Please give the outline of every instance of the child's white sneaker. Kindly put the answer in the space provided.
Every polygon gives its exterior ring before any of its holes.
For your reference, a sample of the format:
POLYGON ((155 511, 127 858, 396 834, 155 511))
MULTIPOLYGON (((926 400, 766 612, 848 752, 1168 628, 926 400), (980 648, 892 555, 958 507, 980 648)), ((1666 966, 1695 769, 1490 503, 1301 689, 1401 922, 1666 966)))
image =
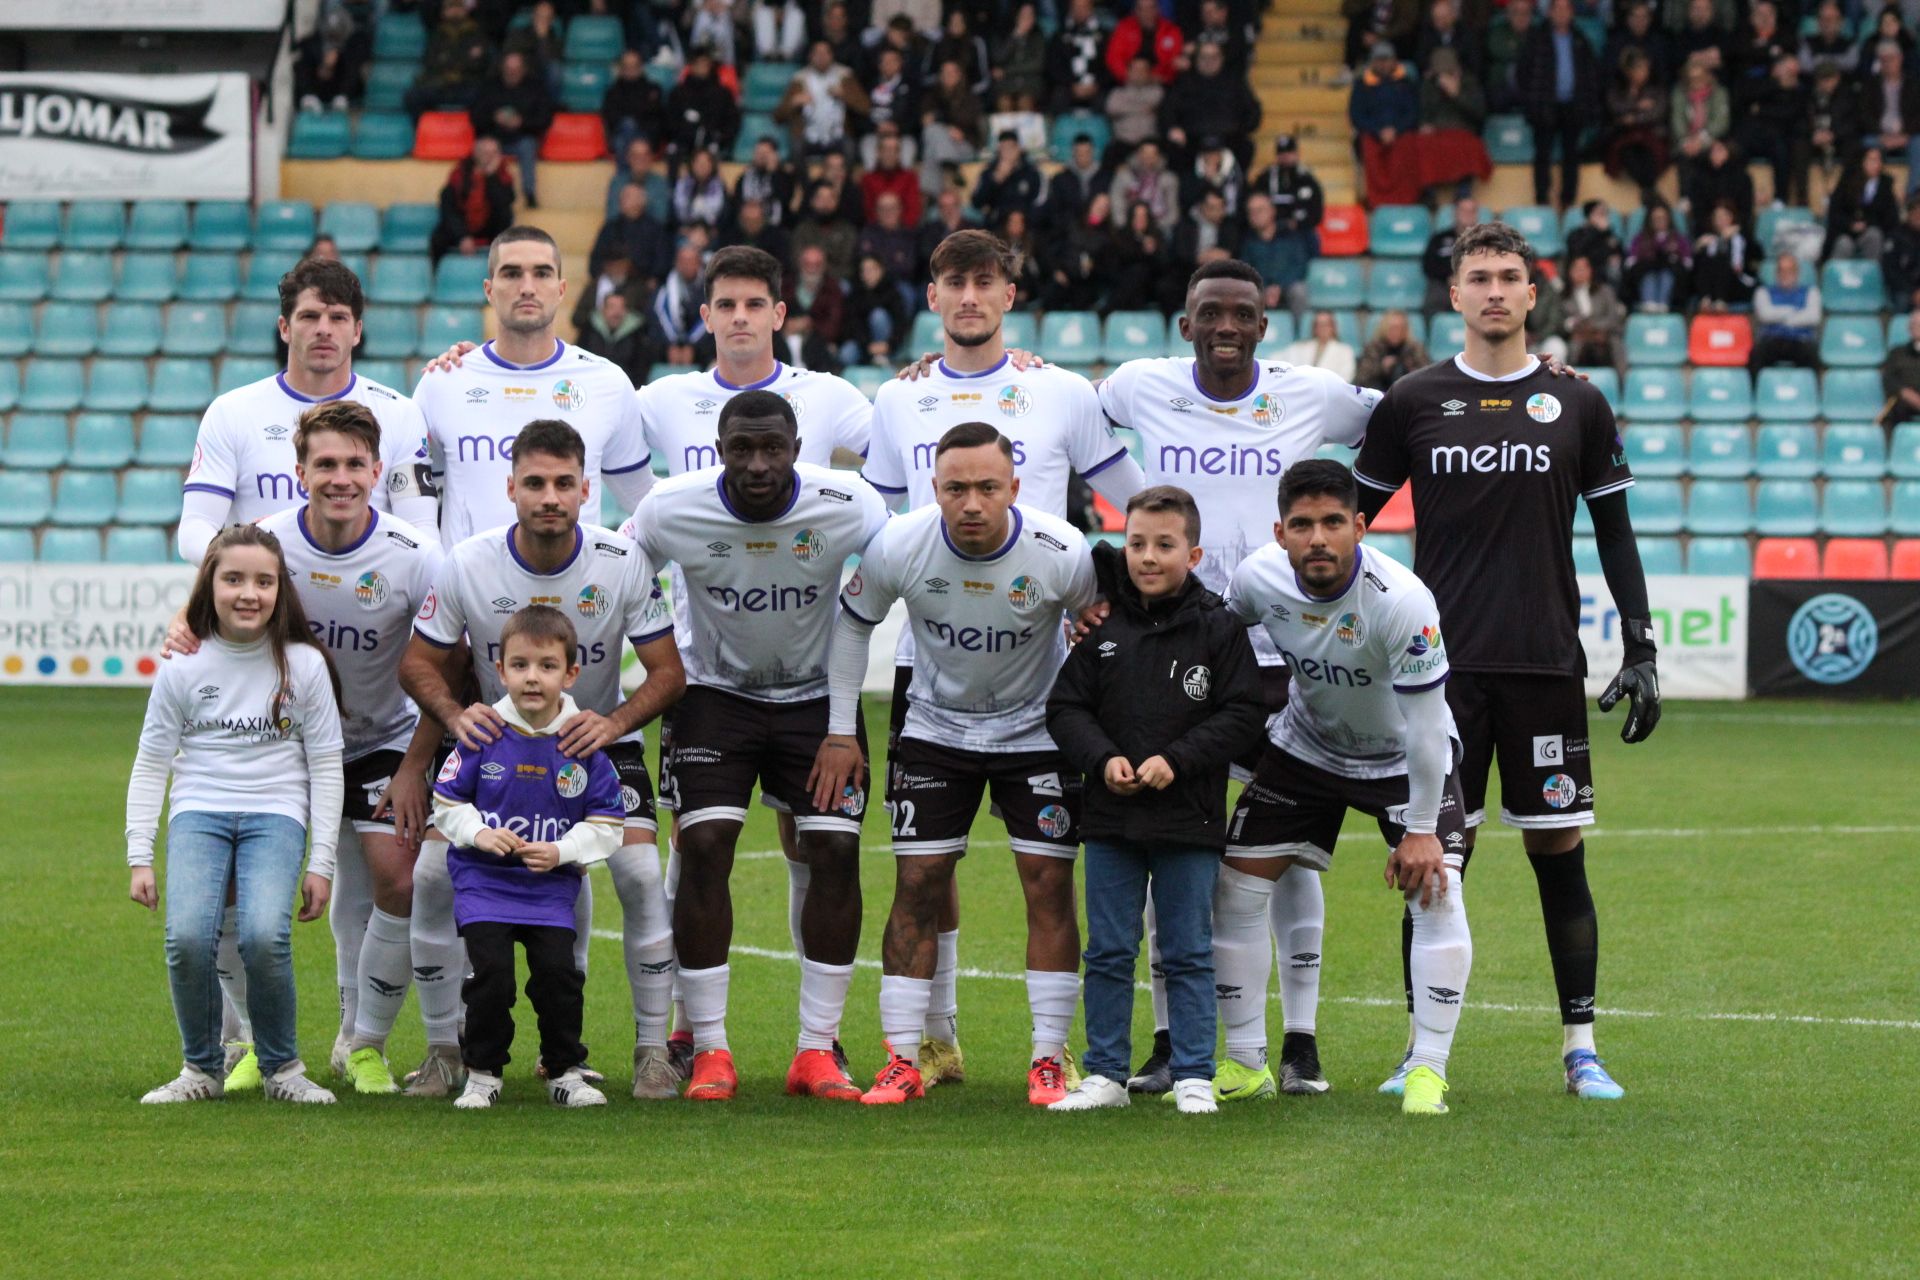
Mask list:
POLYGON ((501 1076, 469 1069, 463 1093, 455 1099, 453 1106, 462 1109, 484 1109, 492 1107, 498 1099, 501 1086, 501 1076))
POLYGON ((307 1076, 304 1064, 297 1059, 284 1065, 264 1080, 265 1093, 268 1100, 305 1104, 331 1105, 337 1101, 332 1092, 314 1082, 307 1076))
POLYGON ((224 1097, 224 1087, 221 1079, 201 1071, 190 1064, 183 1064, 182 1071, 176 1078, 146 1093, 141 1099, 142 1104, 166 1104, 214 1100, 224 1097))
POLYGON ((1177 1112, 1185 1114, 1215 1114, 1220 1109, 1213 1095, 1212 1082, 1204 1079, 1183 1079, 1175 1082, 1173 1092, 1177 1112))
POLYGON ((1087 1076, 1063 1098, 1048 1105, 1050 1111, 1062 1112, 1123 1107, 1130 1105, 1130 1098, 1124 1085, 1101 1075, 1096 1074, 1087 1076))
POLYGON ((547 1087, 550 1098, 554 1104, 569 1108, 607 1105, 606 1094, 586 1081, 579 1067, 575 1067, 558 1077, 547 1082, 547 1087))

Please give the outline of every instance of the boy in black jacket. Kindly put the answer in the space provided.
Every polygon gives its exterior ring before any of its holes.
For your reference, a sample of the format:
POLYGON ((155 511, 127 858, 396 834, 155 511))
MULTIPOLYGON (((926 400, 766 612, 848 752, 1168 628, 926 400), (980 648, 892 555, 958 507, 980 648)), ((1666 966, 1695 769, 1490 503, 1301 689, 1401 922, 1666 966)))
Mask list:
POLYGON ((1086 775, 1081 831, 1086 845, 1087 946, 1084 997, 1088 1045, 1083 1082, 1052 1110, 1126 1106, 1134 981, 1150 881, 1168 997, 1175 1102, 1182 1113, 1217 1111, 1211 1090, 1217 1017, 1211 949, 1211 897, 1226 840, 1225 797, 1230 763, 1262 740, 1266 714, 1257 665, 1243 624, 1190 573, 1201 557, 1199 511, 1190 493, 1172 485, 1138 492, 1128 504, 1125 552, 1105 545, 1094 548, 1096 572, 1112 611, 1103 625, 1075 647, 1059 673, 1048 702, 1048 731, 1063 754, 1086 775))

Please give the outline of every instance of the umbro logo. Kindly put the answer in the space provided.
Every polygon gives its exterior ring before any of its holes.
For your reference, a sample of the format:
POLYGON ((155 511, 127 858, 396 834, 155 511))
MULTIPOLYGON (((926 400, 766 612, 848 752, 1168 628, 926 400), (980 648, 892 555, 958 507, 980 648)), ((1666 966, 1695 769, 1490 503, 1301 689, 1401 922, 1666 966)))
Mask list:
POLYGON ((485 401, 489 394, 488 388, 469 388, 465 394, 467 402, 476 404, 485 401))
POLYGON ((377 993, 389 997, 402 994, 405 989, 405 984, 394 984, 369 974, 367 980, 377 993))
POLYGON ((413 972, 416 981, 420 982, 435 981, 441 980, 444 970, 442 966, 434 965, 427 966, 414 966, 413 972))
POLYGON ((674 962, 670 959, 662 962, 640 962, 639 967, 641 972, 651 974, 665 973, 672 969, 674 962))
POLYGON ((1439 986, 1427 986, 1427 992, 1436 1002, 1448 1005, 1457 1005, 1460 1001, 1460 991, 1439 986))
POLYGON ((1290 620, 1292 614, 1282 605, 1277 603, 1270 606, 1270 610, 1274 617, 1279 620, 1284 621, 1290 620))
POLYGON ((944 593, 950 586, 949 582, 943 578, 936 577, 926 580, 926 585, 932 593, 944 593))
POLYGON ((938 397, 928 396, 920 399, 917 404, 922 413, 930 412, 939 406, 941 402, 938 397))
POLYGON ((722 541, 714 541, 705 545, 713 557, 723 557, 728 555, 731 549, 731 545, 722 541))
POLYGON ((696 402, 694 406, 697 412, 704 413, 711 412, 715 406, 715 402, 710 399, 703 399, 696 402))
POLYGON ((494 599, 490 602, 499 610, 504 611, 513 610, 518 605, 515 600, 503 596, 494 599))
POLYGON ((1464 836, 1459 832, 1450 832, 1446 838, 1446 843, 1453 845, 1459 845, 1464 844, 1464 836))
POLYGON ((265 434, 269 439, 278 440, 282 439, 288 435, 289 429, 283 425, 276 424, 265 427, 265 434))
POLYGON ((1467 406, 1464 402, 1458 399, 1451 399, 1440 405, 1444 411, 1443 416, 1461 416, 1467 406))
POLYGON ((1185 412, 1192 407, 1193 403, 1190 399, 1183 397, 1179 397, 1169 400, 1170 407, 1171 407, 1181 412, 1185 412))
POLYGON ((215 685, 207 685, 200 687, 197 691, 202 699, 211 699, 219 693, 219 686, 215 685))
POLYGON ((1594 997, 1590 996, 1575 997, 1568 1001, 1568 1010, 1572 1013, 1592 1012, 1594 1005, 1594 997))
POLYGON ((1241 986, 1216 983, 1216 993, 1218 998, 1223 1000, 1230 999, 1238 999, 1242 990, 1241 986))
POLYGON ((489 762, 482 766, 482 774, 488 777, 498 777, 506 772, 505 766, 497 762, 489 762))
POLYGON ((1317 967, 1320 960, 1320 953, 1305 952, 1293 954, 1290 958, 1294 968, 1317 967))
POLYGON ((1112 641, 1105 641, 1100 645, 1098 650, 1103 658, 1112 656, 1117 650, 1118 646, 1116 642, 1112 641))

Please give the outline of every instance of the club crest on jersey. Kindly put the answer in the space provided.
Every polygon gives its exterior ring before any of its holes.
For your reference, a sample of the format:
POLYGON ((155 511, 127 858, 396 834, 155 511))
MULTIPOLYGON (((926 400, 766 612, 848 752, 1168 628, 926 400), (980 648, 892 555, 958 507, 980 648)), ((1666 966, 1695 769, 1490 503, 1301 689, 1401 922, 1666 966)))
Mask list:
POLYGON ((451 783, 457 776, 461 767, 461 757, 457 748, 450 752, 437 777, 437 781, 441 783, 451 783))
POLYGON ((835 806, 836 811, 850 817, 858 817, 863 813, 866 806, 866 792, 857 786, 849 786, 844 789, 842 797, 835 806))
POLYGON ((1335 636, 1341 643, 1354 648, 1364 642, 1364 627, 1361 619, 1357 613, 1349 612, 1342 615, 1335 625, 1335 636))
POLYGON ((369 609, 377 608, 387 600, 389 593, 389 585, 383 575, 377 570, 369 570, 361 575, 356 582, 354 590, 356 598, 362 607, 369 609))
POLYGON ((998 408, 1003 415, 1012 418, 1024 417, 1030 410, 1032 405, 1030 393, 1023 387, 1018 384, 1010 384, 1001 388, 997 397, 998 408))
POLYGON ((1540 423, 1552 423, 1561 416, 1562 406, 1557 397, 1547 393, 1539 393, 1532 396, 1526 401, 1525 409, 1530 418, 1540 423))
POLYGON ((563 379, 554 385, 551 395, 556 408, 566 411, 576 411, 583 406, 586 398, 583 389, 571 379, 563 379))
POLYGON ((1407 655, 1418 657, 1433 652, 1438 653, 1443 648, 1440 633, 1435 626, 1424 626, 1412 638, 1406 650, 1407 655))
POLYGON ((817 529, 805 528, 794 535, 791 545, 792 552, 796 559, 802 563, 811 563, 826 553, 826 539, 817 529))
POLYGON ((644 808, 643 797, 637 788, 623 784, 620 789, 623 808, 629 813, 639 813, 644 808))
POLYGON ((792 409, 796 419, 802 418, 804 411, 804 401, 798 394, 790 392, 779 393, 792 409))
POLYGON ((1565 809, 1573 804, 1577 796, 1577 788, 1573 779, 1566 774, 1556 773, 1547 778, 1542 789, 1543 799, 1548 806, 1556 810, 1565 809))
POLYGON ((570 762, 561 767, 555 776, 555 785, 558 792, 563 798, 575 798, 583 793, 587 784, 587 771, 577 763, 570 762))
POLYGON ((1018 610, 1030 610, 1039 604, 1042 592, 1040 583, 1029 575, 1020 575, 1013 580, 1008 589, 1007 596, 1010 603, 1018 610))
POLYGON ((591 619, 600 617, 611 608, 610 598, 603 588, 596 584, 589 584, 581 589, 576 604, 577 609, 581 616, 591 619))
POLYGON ((1036 824, 1041 833, 1050 839, 1057 840, 1065 836, 1071 827, 1072 821, 1069 811, 1063 806, 1050 804, 1041 809, 1036 820, 1036 824))
POLYGON ((1252 407, 1252 418, 1256 425, 1268 426, 1279 421, 1282 415, 1282 409, 1278 396, 1264 392, 1255 397, 1252 407))
POLYGON ((1182 687, 1187 696, 1196 701, 1205 701, 1210 688, 1210 669, 1204 666, 1194 666, 1187 671, 1182 678, 1182 687))
POLYGON ((417 615, 417 621, 424 621, 431 620, 437 612, 437 594, 431 587, 417 615))

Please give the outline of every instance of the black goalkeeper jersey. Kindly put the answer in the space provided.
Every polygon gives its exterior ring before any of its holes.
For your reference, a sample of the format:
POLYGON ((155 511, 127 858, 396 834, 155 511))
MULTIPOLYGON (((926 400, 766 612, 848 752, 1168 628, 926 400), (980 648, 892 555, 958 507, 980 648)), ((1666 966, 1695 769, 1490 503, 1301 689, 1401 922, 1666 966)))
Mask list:
POLYGON ((1354 471, 1363 484, 1390 493, 1410 479, 1417 524, 1414 569, 1437 598, 1450 664, 1455 671, 1585 674, 1585 659, 1578 637, 1580 602, 1572 551, 1572 526, 1576 502, 1622 491, 1633 483, 1612 409, 1602 394, 1586 381, 1551 375, 1541 364, 1507 381, 1469 374, 1456 360, 1444 360, 1402 378, 1374 410, 1354 471))

